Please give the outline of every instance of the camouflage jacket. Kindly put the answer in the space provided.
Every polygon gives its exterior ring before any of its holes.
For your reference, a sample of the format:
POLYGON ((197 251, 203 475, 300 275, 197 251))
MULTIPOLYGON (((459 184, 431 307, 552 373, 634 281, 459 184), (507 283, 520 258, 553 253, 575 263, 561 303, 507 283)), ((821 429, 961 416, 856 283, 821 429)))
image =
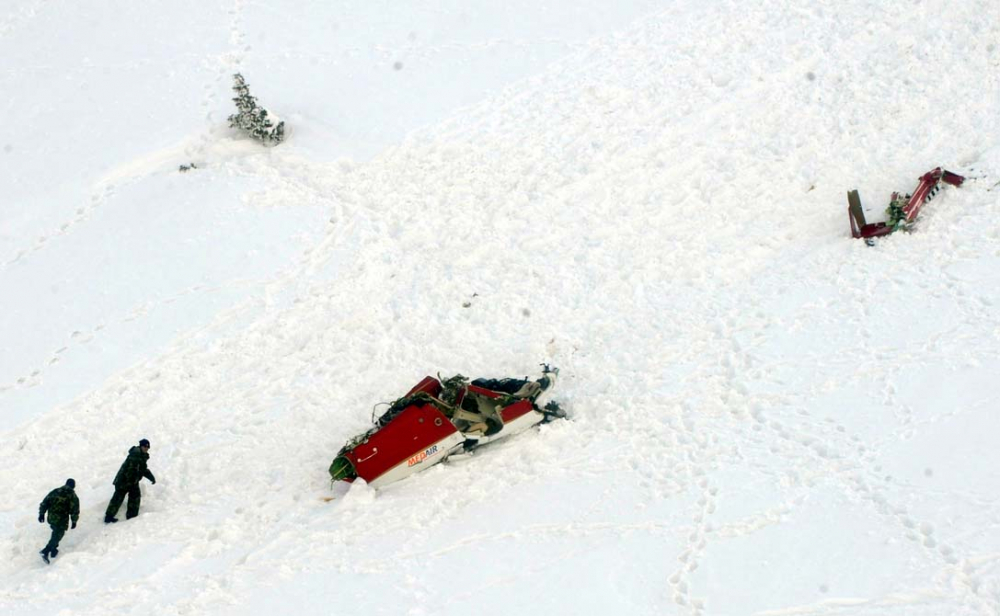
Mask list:
POLYGON ((74 523, 78 521, 80 511, 79 500, 73 489, 65 485, 51 491, 42 501, 39 508, 39 517, 44 516, 47 512, 49 525, 68 527, 70 518, 74 523))
POLYGON ((138 446, 132 446, 129 451, 126 459, 121 466, 112 483, 119 488, 127 488, 138 484, 143 477, 155 483, 155 477, 147 468, 148 453, 144 453, 138 446))

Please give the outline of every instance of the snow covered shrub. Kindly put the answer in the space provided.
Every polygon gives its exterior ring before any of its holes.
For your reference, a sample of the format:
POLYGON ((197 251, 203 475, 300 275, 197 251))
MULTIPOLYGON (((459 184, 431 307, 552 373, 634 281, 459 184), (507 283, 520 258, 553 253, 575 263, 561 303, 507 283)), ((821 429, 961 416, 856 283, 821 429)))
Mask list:
POLYGON ((246 132, 252 137, 259 140, 266 145, 280 143, 284 137, 284 122, 275 117, 277 124, 272 123, 267 110, 257 105, 257 99, 249 94, 249 88, 242 75, 237 72, 234 76, 234 83, 233 90, 237 93, 237 97, 233 99, 239 112, 228 117, 230 127, 241 129, 246 132))

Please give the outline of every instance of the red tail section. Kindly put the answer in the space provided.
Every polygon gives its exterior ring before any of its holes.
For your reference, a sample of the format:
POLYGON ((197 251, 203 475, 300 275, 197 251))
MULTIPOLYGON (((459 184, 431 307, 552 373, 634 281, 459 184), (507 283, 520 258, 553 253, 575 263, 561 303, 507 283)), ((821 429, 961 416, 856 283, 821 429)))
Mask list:
MULTIPOLYGON (((938 167, 920 176, 918 185, 903 207, 904 220, 906 224, 911 223, 917 216, 921 207, 935 195, 941 182, 955 186, 961 186, 966 178, 938 167)), ((863 238, 867 239, 887 235, 893 232, 897 228, 884 222, 872 223, 866 223, 857 190, 853 190, 848 193, 848 210, 852 236, 856 238, 863 238)), ((898 199, 898 193, 893 193, 893 200, 898 199)))

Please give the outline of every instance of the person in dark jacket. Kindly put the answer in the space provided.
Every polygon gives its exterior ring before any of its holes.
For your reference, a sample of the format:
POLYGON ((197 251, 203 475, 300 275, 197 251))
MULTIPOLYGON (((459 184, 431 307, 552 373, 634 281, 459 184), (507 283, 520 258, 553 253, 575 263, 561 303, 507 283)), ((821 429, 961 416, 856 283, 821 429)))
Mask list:
POLYGON ((156 484, 156 479, 147 467, 150 444, 147 439, 141 439, 137 447, 131 447, 113 482, 115 491, 106 511, 104 523, 114 523, 118 521, 115 516, 127 495, 126 520, 138 516, 141 500, 141 492, 139 483, 143 477, 147 478, 152 484, 156 484))
POLYGON ((58 554, 58 545, 68 528, 76 528, 79 517, 80 510, 78 497, 75 493, 75 480, 71 478, 66 481, 64 486, 52 490, 43 500, 40 505, 38 519, 39 523, 44 523, 48 513, 48 522, 52 532, 49 542, 41 551, 42 558, 48 563, 50 557, 55 558, 58 554))

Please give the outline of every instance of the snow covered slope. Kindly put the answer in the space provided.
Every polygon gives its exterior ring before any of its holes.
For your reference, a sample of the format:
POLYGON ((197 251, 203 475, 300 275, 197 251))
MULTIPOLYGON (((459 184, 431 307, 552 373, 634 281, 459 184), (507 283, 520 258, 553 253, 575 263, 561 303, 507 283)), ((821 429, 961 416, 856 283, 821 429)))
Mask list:
POLYGON ((1000 387, 1000 11, 995 2, 622 2, 491 3, 474 9, 461 2, 331 4, 234 1, 216 8, 186 1, 160 6, 16 2, 0 9, 0 82, 9 130, 0 135, 0 290, 0 612, 18 614, 371 613, 375 614, 992 615, 1000 611, 1000 387), (425 375, 529 376, 543 360, 562 369, 556 397, 572 416, 381 490, 329 485, 326 467, 345 439, 366 428, 373 403, 394 399, 425 375), (893 190, 912 190, 919 175, 939 164, 970 178, 925 206, 916 232, 882 239, 873 249, 849 238, 845 192, 855 187, 876 217, 893 190), (101 524, 113 477, 129 446, 149 437, 156 486, 144 485, 143 515, 127 523, 101 524), (265 150, 228 130, 230 74, 239 69, 260 101, 288 122, 288 142, 265 150), (48 536, 34 509, 46 492, 73 476, 84 512, 51 566, 36 555, 48 536))

